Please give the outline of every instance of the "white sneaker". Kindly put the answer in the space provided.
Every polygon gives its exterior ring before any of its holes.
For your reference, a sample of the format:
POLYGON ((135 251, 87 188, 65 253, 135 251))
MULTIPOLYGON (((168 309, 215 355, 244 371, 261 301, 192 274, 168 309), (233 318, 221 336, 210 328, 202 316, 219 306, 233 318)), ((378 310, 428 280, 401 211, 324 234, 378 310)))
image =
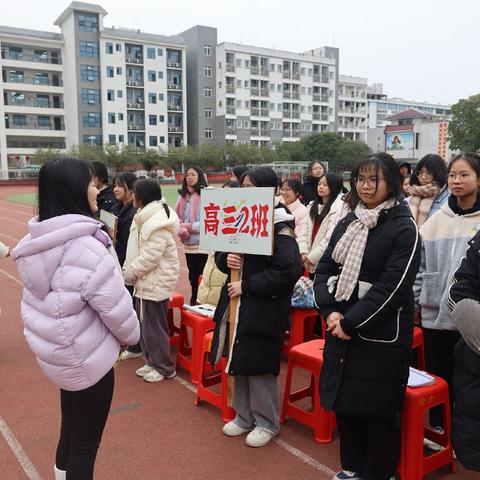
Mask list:
POLYGON ((262 447, 266 445, 274 438, 278 435, 278 433, 274 433, 257 426, 247 435, 245 443, 251 447, 262 447))
POLYGON ((341 470, 331 479, 334 480, 361 480, 361 478, 358 473, 350 471, 345 470, 341 470))
POLYGON ((152 367, 147 364, 144 365, 144 366, 136 370, 136 375, 140 377, 144 377, 145 375, 153 370, 153 367, 152 367))
POLYGON ((120 356, 120 360, 126 360, 134 358, 137 358, 142 356, 142 353, 140 352, 132 352, 127 349, 122 352, 120 356))
MULTIPOLYGON (((435 451, 439 451, 443 449, 444 447, 431 440, 427 438, 424 438, 423 443, 424 447, 428 448, 430 450, 435 451)), ((443 435, 444 433, 444 429, 440 427, 435 427, 433 430, 438 433, 443 435)))
POLYGON ((230 421, 223 426, 223 433, 228 436, 233 437, 239 436, 249 432, 251 431, 253 427, 249 428, 244 428, 237 425, 234 421, 230 421))
POLYGON ((150 383, 154 383, 162 381, 166 379, 171 379, 175 377, 176 375, 176 371, 174 371, 171 375, 167 376, 162 375, 161 373, 156 370, 152 368, 150 372, 146 373, 143 377, 143 380, 150 383))
POLYGON ((66 472, 65 470, 61 470, 56 467, 56 465, 54 465, 54 470, 55 480, 66 480, 66 472))

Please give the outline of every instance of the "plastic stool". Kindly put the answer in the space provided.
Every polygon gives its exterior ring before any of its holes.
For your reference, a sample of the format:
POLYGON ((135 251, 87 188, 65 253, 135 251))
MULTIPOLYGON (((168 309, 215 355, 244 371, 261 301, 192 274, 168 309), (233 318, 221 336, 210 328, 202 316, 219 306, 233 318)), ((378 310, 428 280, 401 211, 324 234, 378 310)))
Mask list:
POLYGON ((184 309, 182 309, 177 358, 177 366, 181 366, 190 372, 191 376, 191 383, 198 384, 200 373, 202 345, 204 335, 209 331, 214 329, 215 325, 212 319, 184 309), (191 343, 189 342, 188 329, 191 329, 191 343))
POLYGON ((412 349, 416 351, 417 368, 421 370, 425 370, 425 361, 424 338, 422 328, 414 326, 413 336, 412 349))
POLYGON ((315 441, 322 443, 328 443, 332 441, 335 422, 335 417, 333 412, 327 411, 321 407, 320 402, 319 387, 320 373, 323 362, 323 354, 324 340, 314 340, 292 347, 289 353, 287 373, 282 412, 280 419, 281 423, 284 423, 287 416, 313 428, 315 441), (294 368, 301 368, 311 372, 311 381, 309 386, 293 392, 291 392, 292 382, 292 376, 294 368), (293 404, 294 402, 310 396, 312 405, 312 411, 307 411, 293 404))
POLYGON ((180 327, 175 325, 174 320, 174 309, 176 309, 181 313, 184 303, 184 299, 183 295, 175 291, 170 299, 169 308, 167 318, 170 336, 170 345, 178 345, 179 341, 180 327))
MULTIPOLYGON (((293 346, 298 345, 305 342, 305 334, 308 332, 312 332, 314 323, 315 323, 317 317, 320 316, 319 312, 315 309, 300 309, 291 307, 290 330, 286 335, 284 344, 282 348, 282 353, 287 354, 293 346)), ((322 317, 321 316, 322 328, 322 336, 325 337, 325 331, 326 327, 322 317)))
POLYGON ((201 361, 199 379, 197 387, 197 391, 195 395, 194 403, 197 407, 202 399, 217 407, 221 410, 221 417, 224 422, 228 422, 234 419, 236 414, 235 410, 227 405, 228 377, 225 371, 227 360, 224 356, 215 367, 215 371, 213 371, 209 363, 209 355, 211 347, 211 343, 213 336, 213 332, 209 332, 204 336, 201 355, 201 361), (220 384, 219 392, 215 391, 211 387, 220 384))
POLYGON ((406 393, 402 427, 401 454, 398 471, 402 480, 421 480, 427 474, 445 465, 449 464, 453 473, 456 467, 453 458, 453 450, 450 439, 451 419, 448 383, 444 380, 433 375, 436 384, 413 388, 407 387, 406 393), (424 427, 424 420, 426 411, 438 405, 443 406, 444 435, 424 427), (424 436, 445 448, 428 456, 424 456, 423 447, 423 442, 424 436))

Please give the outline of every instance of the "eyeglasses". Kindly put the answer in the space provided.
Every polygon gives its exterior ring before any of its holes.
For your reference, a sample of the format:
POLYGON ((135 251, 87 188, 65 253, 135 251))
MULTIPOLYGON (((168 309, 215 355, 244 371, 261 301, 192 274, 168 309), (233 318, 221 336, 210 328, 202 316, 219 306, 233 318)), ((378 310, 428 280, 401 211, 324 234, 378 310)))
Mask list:
POLYGON ((464 172, 463 173, 457 174, 450 173, 447 175, 448 181, 455 181, 458 177, 459 181, 465 181, 467 180, 472 176, 468 173, 464 172))
POLYGON ((354 179, 354 180, 357 187, 360 187, 364 185, 368 185, 366 187, 375 186, 382 181, 386 180, 385 179, 384 177, 372 177, 366 178, 362 177, 358 177, 354 179))

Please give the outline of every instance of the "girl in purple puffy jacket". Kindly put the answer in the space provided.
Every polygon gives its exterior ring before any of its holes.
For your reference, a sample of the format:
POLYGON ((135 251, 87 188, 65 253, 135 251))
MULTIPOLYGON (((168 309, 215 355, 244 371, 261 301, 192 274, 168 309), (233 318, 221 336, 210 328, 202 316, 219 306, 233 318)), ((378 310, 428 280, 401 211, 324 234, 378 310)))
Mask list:
POLYGON ((101 222, 95 219, 98 192, 94 182, 91 166, 86 161, 75 159, 62 159, 46 162, 39 171, 38 216, 28 222, 29 232, 12 252, 24 288, 21 308, 25 337, 41 368, 48 378, 60 388, 60 396, 62 423, 55 464, 55 480, 92 480, 94 463, 112 400, 114 384, 113 367, 118 358, 120 349, 139 341, 139 327, 129 294, 124 285, 117 258, 101 222))

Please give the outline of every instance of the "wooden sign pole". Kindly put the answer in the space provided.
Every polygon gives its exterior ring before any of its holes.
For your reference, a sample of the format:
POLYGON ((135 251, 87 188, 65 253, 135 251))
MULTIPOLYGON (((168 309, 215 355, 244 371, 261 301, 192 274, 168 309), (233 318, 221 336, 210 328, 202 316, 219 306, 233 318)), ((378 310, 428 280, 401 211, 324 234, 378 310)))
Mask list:
MULTIPOLYGON (((233 344, 235 329, 235 325, 238 305, 239 299, 239 295, 230 299, 229 324, 229 347, 230 357, 233 353, 233 344)), ((228 406, 233 407, 234 394, 234 390, 235 384, 233 376, 229 375, 228 378, 228 387, 227 402, 228 406)), ((235 269, 231 269, 231 283, 235 282, 240 281, 240 270, 235 269)))

